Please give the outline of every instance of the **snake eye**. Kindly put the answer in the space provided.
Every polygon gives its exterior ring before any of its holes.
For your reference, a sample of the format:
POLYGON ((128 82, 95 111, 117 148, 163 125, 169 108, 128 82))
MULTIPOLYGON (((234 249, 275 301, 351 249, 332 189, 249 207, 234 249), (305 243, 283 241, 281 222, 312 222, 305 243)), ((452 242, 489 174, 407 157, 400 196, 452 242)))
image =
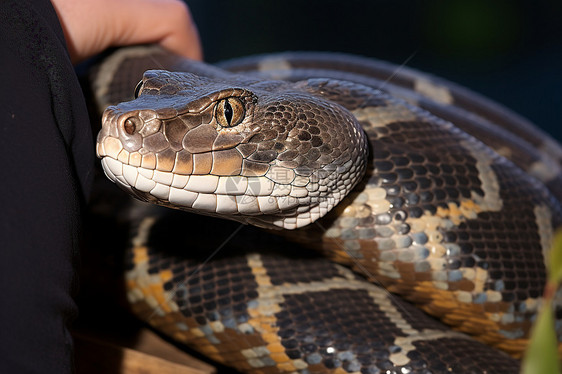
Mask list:
POLYGON ((128 118, 124 123, 124 129, 127 134, 132 135, 133 135, 136 129, 136 125, 135 123, 136 121, 132 118, 128 118))
POLYGON ((215 115, 218 122, 222 127, 232 127, 237 125, 243 120, 245 113, 244 107, 241 101, 236 98, 230 97, 222 100, 218 102, 215 115))
POLYGON ((139 96, 143 86, 143 81, 141 80, 136 86, 134 92, 134 96, 135 100, 139 96))

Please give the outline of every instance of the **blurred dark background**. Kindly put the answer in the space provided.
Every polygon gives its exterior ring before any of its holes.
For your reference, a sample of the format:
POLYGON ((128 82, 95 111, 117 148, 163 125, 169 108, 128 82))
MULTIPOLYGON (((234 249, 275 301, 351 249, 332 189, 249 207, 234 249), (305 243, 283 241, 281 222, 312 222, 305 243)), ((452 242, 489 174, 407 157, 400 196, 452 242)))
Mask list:
POLYGON ((400 64, 408 60, 408 66, 438 75, 471 88, 509 107, 530 119, 562 142, 562 0, 521 1, 505 0, 435 1, 399 0, 344 1, 322 0, 291 0, 277 1, 255 0, 187 0, 198 26, 204 47, 205 59, 210 62, 253 54, 291 50, 313 50, 345 52, 374 57, 400 64))

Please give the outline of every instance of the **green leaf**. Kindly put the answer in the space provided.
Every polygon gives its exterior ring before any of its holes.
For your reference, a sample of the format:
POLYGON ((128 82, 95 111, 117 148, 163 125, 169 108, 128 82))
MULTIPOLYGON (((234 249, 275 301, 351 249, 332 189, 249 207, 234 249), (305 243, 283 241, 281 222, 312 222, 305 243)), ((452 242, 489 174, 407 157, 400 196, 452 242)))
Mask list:
POLYGON ((562 230, 558 230, 554 237, 553 246, 549 257, 551 258, 547 262, 547 267, 549 264, 549 269, 547 269, 549 273, 549 277, 548 278, 550 283, 559 284, 562 279, 562 230))
POLYGON ((522 374, 560 374, 560 365, 558 360, 557 343, 557 339, 554 327, 554 318, 550 300, 545 300, 538 317, 532 329, 530 342, 525 355, 522 365, 522 374))

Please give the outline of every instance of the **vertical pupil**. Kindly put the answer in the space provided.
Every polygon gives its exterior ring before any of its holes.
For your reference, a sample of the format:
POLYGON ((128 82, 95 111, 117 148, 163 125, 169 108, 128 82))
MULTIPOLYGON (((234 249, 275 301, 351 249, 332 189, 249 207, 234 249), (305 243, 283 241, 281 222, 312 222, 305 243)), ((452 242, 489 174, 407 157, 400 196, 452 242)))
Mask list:
POLYGON ((232 119, 233 115, 233 110, 228 100, 225 100, 224 111, 224 115, 228 124, 231 124, 232 119))

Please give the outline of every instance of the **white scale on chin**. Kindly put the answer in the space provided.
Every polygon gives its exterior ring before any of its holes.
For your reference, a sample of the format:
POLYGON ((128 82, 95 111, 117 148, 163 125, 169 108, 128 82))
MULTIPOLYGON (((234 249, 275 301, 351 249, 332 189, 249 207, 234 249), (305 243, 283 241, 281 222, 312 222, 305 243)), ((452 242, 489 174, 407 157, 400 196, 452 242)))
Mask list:
POLYGON ((202 211, 228 215, 237 213, 245 215, 275 214, 285 210, 294 208, 299 205, 299 199, 307 196, 308 192, 306 188, 287 185, 281 185, 264 176, 249 177, 239 176, 191 175, 178 174, 128 165, 110 157, 106 157, 101 160, 104 171, 107 177, 114 182, 128 189, 132 187, 141 192, 147 193, 161 200, 167 201, 175 205, 202 211))

